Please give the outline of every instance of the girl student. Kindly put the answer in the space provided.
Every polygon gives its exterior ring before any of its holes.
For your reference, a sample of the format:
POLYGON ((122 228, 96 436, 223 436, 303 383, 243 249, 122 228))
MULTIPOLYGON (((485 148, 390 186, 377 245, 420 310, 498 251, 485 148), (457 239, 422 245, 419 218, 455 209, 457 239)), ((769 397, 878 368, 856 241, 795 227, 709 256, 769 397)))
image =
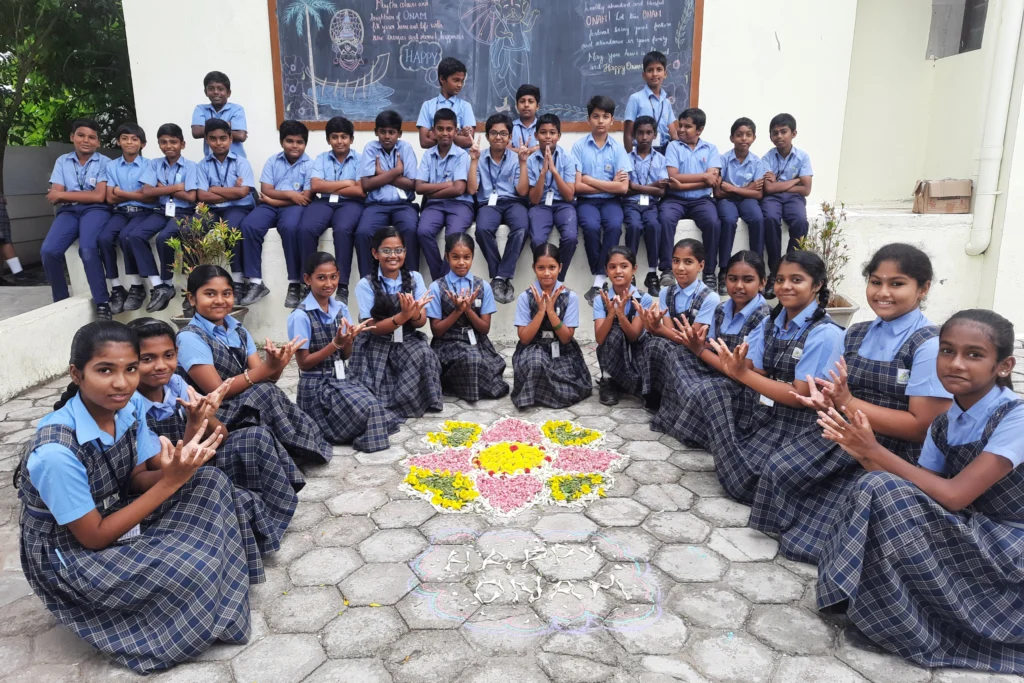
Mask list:
POLYGON ((355 292, 361 320, 374 319, 373 327, 355 338, 349 371, 352 380, 359 382, 374 393, 381 405, 393 411, 401 418, 421 417, 427 410, 438 411, 443 409, 440 363, 427 342, 424 334, 417 330, 426 324, 425 308, 431 300, 419 272, 409 270, 406 264, 406 248, 401 234, 391 226, 375 231, 371 240, 371 253, 379 266, 357 283, 355 292))
POLYGON ((69 370, 72 382, 49 414, 42 419, 14 478, 21 500, 21 562, 30 585, 56 619, 106 655, 141 674, 165 668, 199 655, 215 642, 245 643, 250 631, 249 574, 231 482, 220 469, 201 466, 214 457, 223 436, 219 427, 203 439, 207 425, 202 423, 188 442, 158 438, 147 425, 142 404, 134 394, 139 382, 139 341, 134 332, 119 322, 103 321, 84 325, 73 338, 69 370))
POLYGON ((397 431, 400 424, 398 417, 384 407, 367 387, 346 377, 344 360, 351 357, 354 339, 366 330, 368 323, 352 324, 346 304, 334 297, 341 279, 335 256, 324 252, 315 252, 304 263, 304 281, 310 292, 288 319, 288 337, 309 339, 295 352, 300 374, 297 398, 298 405, 317 423, 327 441, 336 444, 351 444, 359 451, 374 452, 389 449, 389 435, 397 431))
POLYGON ((497 310, 491 286, 469 273, 474 257, 474 240, 466 233, 457 233, 446 237, 446 259, 449 266, 449 272, 431 284, 428 292, 431 299, 425 309, 433 335, 431 346, 440 361, 442 389, 466 401, 474 402, 482 398, 497 399, 509 393, 509 386, 502 377, 507 363, 495 349, 488 337, 492 315, 497 310))
MULTIPOLYGON (((190 383, 203 393, 210 394, 225 380, 232 382, 216 415, 232 431, 249 426, 266 426, 292 456, 317 463, 327 463, 332 457, 332 447, 325 442, 315 422, 292 402, 275 384, 302 340, 295 339, 279 348, 266 339, 266 361, 260 358, 250 334, 229 314, 234 304, 231 276, 220 266, 199 265, 189 274, 187 282, 188 299, 194 308, 194 318, 177 336, 178 360, 190 383)), ((293 480, 294 485, 301 487, 302 480, 293 480)))
MULTIPOLYGON (((820 392, 808 377, 809 396, 794 396, 805 406, 815 410, 844 406, 851 410, 861 410, 869 418, 882 446, 911 463, 916 463, 930 423, 950 407, 950 396, 936 376, 936 358, 939 346, 938 331, 921 312, 920 304, 929 291, 933 270, 927 255, 912 245, 896 243, 881 247, 862 271, 867 281, 866 297, 877 319, 852 325, 845 335, 843 353, 829 383, 819 379, 820 392)), ((820 555, 827 533, 845 510, 844 501, 863 469, 836 444, 821 438, 820 428, 813 424, 769 456, 763 468, 754 501, 750 525, 761 531, 777 534, 782 552, 791 559, 814 563, 820 555)))
POLYGON ((599 384, 599 396, 601 404, 612 405, 618 404, 618 391, 620 387, 629 394, 640 396, 650 380, 645 376, 648 366, 646 351, 649 336, 645 332, 639 310, 649 308, 654 301, 650 294, 640 292, 632 282, 637 269, 635 253, 628 247, 617 246, 610 248, 605 273, 612 286, 611 297, 603 288, 595 302, 593 312, 598 359, 602 374, 599 384))
POLYGON ((956 312, 941 328, 936 369, 941 383, 953 396, 952 406, 932 422, 916 466, 875 440, 873 422, 864 408, 819 411, 824 436, 856 459, 865 470, 840 504, 842 513, 826 539, 818 564, 817 607, 825 612, 845 612, 850 621, 846 636, 860 645, 861 637, 926 667, 956 667, 1024 675, 1024 518, 1024 401, 1012 389, 1014 333, 1012 323, 987 309, 956 312))
POLYGON ((174 443, 181 440, 190 441, 205 421, 207 434, 218 427, 225 438, 212 463, 226 473, 235 486, 234 495, 245 550, 248 558, 250 583, 262 583, 264 579, 262 555, 279 549, 281 539, 297 508, 296 492, 304 480, 286 451, 267 428, 260 426, 246 427, 230 432, 215 416, 231 383, 225 382, 207 396, 200 396, 175 370, 178 364, 174 330, 167 322, 151 318, 138 318, 128 324, 140 340, 137 395, 149 428, 174 443))
POLYGON ((558 281, 560 269, 559 247, 546 242, 533 249, 533 267, 537 279, 530 289, 521 293, 517 300, 514 324, 518 327, 519 341, 513 355, 514 382, 511 397, 513 404, 520 409, 537 404, 553 408, 562 408, 575 404, 589 396, 592 390, 592 379, 581 350, 574 338, 575 329, 579 323, 579 300, 577 295, 558 281))

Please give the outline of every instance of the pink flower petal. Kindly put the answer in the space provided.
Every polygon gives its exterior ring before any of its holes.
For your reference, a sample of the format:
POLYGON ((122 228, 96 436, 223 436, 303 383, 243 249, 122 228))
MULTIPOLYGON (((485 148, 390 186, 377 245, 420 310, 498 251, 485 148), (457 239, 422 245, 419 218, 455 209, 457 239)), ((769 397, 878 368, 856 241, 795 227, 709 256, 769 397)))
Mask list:
POLYGON ((617 460, 621 458, 619 454, 608 451, 599 450, 583 447, 565 447, 560 449, 556 458, 552 464, 554 468, 570 472, 605 472, 617 460))

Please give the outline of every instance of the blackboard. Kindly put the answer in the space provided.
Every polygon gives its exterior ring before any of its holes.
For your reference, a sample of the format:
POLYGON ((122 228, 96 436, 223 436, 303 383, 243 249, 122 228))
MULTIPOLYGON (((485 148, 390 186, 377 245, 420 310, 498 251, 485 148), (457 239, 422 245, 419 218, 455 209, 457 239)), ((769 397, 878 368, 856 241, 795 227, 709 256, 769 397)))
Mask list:
POLYGON ((363 129, 371 128, 375 115, 386 108, 399 111, 408 129, 413 128, 422 101, 437 95, 436 65, 443 57, 454 56, 468 65, 467 82, 460 96, 469 101, 480 124, 492 113, 504 111, 516 118, 514 93, 521 83, 533 83, 542 89, 542 110, 558 114, 569 130, 585 128, 586 113, 585 102, 596 93, 610 96, 617 102, 616 119, 622 118, 629 95, 643 88, 642 57, 649 50, 658 49, 668 56, 669 73, 663 86, 676 113, 696 102, 703 0, 504 0, 268 0, 278 119, 298 119, 317 129, 333 116, 344 115, 363 129))

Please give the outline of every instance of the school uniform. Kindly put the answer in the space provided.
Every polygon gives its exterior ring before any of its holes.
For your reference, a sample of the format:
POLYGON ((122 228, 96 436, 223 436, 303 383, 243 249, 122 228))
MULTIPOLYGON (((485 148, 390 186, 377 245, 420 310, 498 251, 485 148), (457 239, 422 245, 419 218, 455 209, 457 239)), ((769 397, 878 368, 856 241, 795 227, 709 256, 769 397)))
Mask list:
MULTIPOLYGON (((319 194, 304 210, 298 231, 298 262, 303 265, 311 255, 319 250, 319 239, 329 224, 332 228, 334 250, 339 272, 339 284, 347 287, 351 273, 356 230, 364 209, 363 200, 328 194, 319 194)), ((331 149, 317 156, 312 167, 311 177, 331 182, 360 179, 360 156, 355 150, 351 149, 343 161, 339 161, 331 149)))
MULTIPOLYGON (((658 197, 642 194, 635 194, 624 197, 622 201, 625 226, 625 244, 637 255, 642 234, 646 248, 649 267, 656 268, 659 264, 659 255, 661 226, 658 207, 658 197)), ((630 181, 642 185, 650 185, 658 181, 668 178, 666 160, 660 152, 653 150, 644 159, 635 150, 629 153, 632 169, 630 173, 630 181)))
MULTIPOLYGON (((218 112, 211 103, 203 103, 196 105, 192 115, 191 125, 205 125, 206 121, 212 118, 220 119, 229 123, 232 131, 247 131, 248 129, 244 108, 239 104, 232 102, 226 102, 218 112)), ((230 151, 241 158, 247 158, 242 142, 232 140, 230 151)), ((210 149, 204 138, 203 147, 205 156, 210 156, 210 149)))
MULTIPOLYGON (((789 229, 789 239, 785 253, 794 251, 800 238, 808 233, 808 221, 806 211, 806 197, 793 192, 786 192, 778 194, 766 194, 761 201, 761 208, 764 216, 765 244, 767 251, 767 264, 771 273, 776 273, 782 255, 781 232, 783 220, 789 229)), ((789 155, 784 159, 775 147, 764 156, 763 163, 776 177, 776 181, 783 182, 806 176, 813 176, 813 171, 809 157, 806 152, 793 147, 789 155)))
MULTIPOLYGON (((443 390, 466 401, 475 402, 482 398, 497 399, 509 393, 509 387, 503 378, 506 365, 504 358, 497 352, 487 335, 476 332, 465 314, 457 319, 444 335, 432 337, 431 345, 441 364, 441 383, 443 390)), ((495 313, 497 309, 490 285, 476 276, 460 277, 450 272, 430 285, 429 292, 434 298, 425 309, 426 317, 436 320, 445 319, 456 310, 453 298, 463 292, 477 292, 471 304, 474 311, 481 316, 495 313)))
MULTIPOLYGON (((442 389, 440 381, 441 367, 437 357, 426 342, 426 335, 409 323, 387 337, 367 332, 356 337, 349 366, 349 375, 352 380, 359 382, 373 393, 380 403, 403 419, 420 417, 427 411, 440 411, 443 407, 442 389)), ((389 319, 401 312, 398 293, 410 293, 417 299, 422 298, 427 291, 419 271, 407 271, 408 284, 403 283, 403 275, 396 279, 385 278, 378 266, 376 274, 362 278, 356 285, 355 294, 361 320, 372 318, 377 321, 389 319)))
MULTIPOLYGON (((671 319, 686 317, 691 324, 711 325, 719 299, 718 294, 698 278, 684 288, 675 283, 659 291, 658 299, 661 310, 669 312, 665 324, 672 324, 671 319)), ((649 369, 647 376, 649 382, 643 389, 644 394, 664 395, 671 392, 671 367, 678 357, 690 351, 663 337, 657 336, 648 341, 647 358, 649 369)))
MULTIPOLYGON (((40 248, 40 256, 46 275, 50 282, 53 301, 57 302, 70 296, 64 273, 66 251, 77 239, 81 258, 94 304, 106 304, 109 300, 98 239, 110 217, 110 206, 104 203, 88 203, 74 202, 59 204, 55 217, 40 248)), ((110 160, 96 151, 82 165, 74 151, 57 157, 49 182, 52 185, 62 185, 67 192, 93 191, 101 183, 105 183, 105 169, 110 160)))
MULTIPOLYGON (((305 207, 295 204, 282 207, 275 207, 261 202, 241 221, 242 241, 241 246, 243 274, 246 278, 262 278, 262 249, 265 236, 271 227, 276 227, 281 240, 285 258, 288 281, 301 282, 302 268, 298 245, 298 233, 305 207)), ((275 190, 304 192, 310 189, 312 160, 305 153, 294 164, 289 162, 282 150, 264 164, 259 183, 272 185, 275 190)))
POLYGON ((538 117, 535 116, 533 122, 528 125, 524 124, 520 117, 514 120, 511 135, 511 146, 515 148, 523 146, 530 148, 538 145, 536 138, 536 131, 538 123, 538 117))
MULTIPOLYGON (((543 184, 544 189, 540 203, 529 208, 528 212, 531 250, 546 243, 553 228, 559 231, 559 248, 561 267, 558 280, 563 282, 577 246, 577 213, 573 202, 565 200, 559 191, 552 173, 547 172, 543 184)), ((555 166, 565 184, 571 185, 575 183, 577 168, 575 157, 556 145, 552 153, 555 166)), ((539 182, 544 163, 543 151, 539 149, 528 157, 527 163, 528 181, 531 188, 539 182)))
MULTIPOLYGON (((411 191, 406 192, 393 185, 388 185, 369 192, 358 224, 355 236, 356 256, 360 274, 363 278, 375 272, 378 266, 371 253, 371 238, 378 229, 391 225, 396 228, 402 236, 406 250, 406 262, 411 270, 418 270, 420 261, 417 237, 418 208, 413 202, 415 193, 411 191)), ((400 139, 390 153, 385 152, 378 141, 374 140, 365 147, 360 158, 359 178, 370 177, 376 175, 376 162, 379 157, 382 171, 394 169, 398 158, 403 162, 403 177, 415 180, 417 175, 417 159, 412 145, 400 139)))
MULTIPOLYGON (((677 224, 680 219, 687 218, 694 220, 701 232, 706 254, 704 275, 714 275, 716 271, 721 227, 711 188, 706 187, 682 191, 668 189, 659 206, 659 215, 662 225, 662 240, 659 247, 660 269, 670 272, 672 252, 677 224)), ((716 146, 700 138, 694 149, 678 140, 669 143, 666 153, 666 163, 671 177, 673 169, 682 174, 702 174, 713 168, 722 168, 721 158, 716 146)))
MULTIPOLYGON (((211 152, 197 166, 196 177, 198 189, 208 191, 213 187, 233 188, 238 178, 242 178, 243 185, 251 189, 249 194, 240 199, 208 204, 211 212, 216 218, 223 219, 229 227, 241 229, 244 220, 256 205, 253 196, 255 185, 253 170, 246 158, 238 156, 234 151, 229 151, 222 163, 211 152)), ((232 257, 231 269, 234 274, 243 270, 243 249, 235 248, 232 257)))
MULTIPOLYGON (((447 268, 437 244, 437 236, 443 228, 446 236, 465 232, 473 222, 474 208, 472 195, 465 193, 453 198, 423 200, 417 228, 417 240, 433 279, 440 278, 447 268)), ((416 180, 428 183, 467 181, 470 159, 465 150, 453 144, 444 156, 440 155, 438 145, 427 149, 420 160, 416 180)))
POLYGON ((432 129, 434 125, 434 116, 439 109, 447 108, 452 110, 457 116, 457 130, 469 126, 476 126, 476 121, 471 104, 467 101, 457 96, 446 98, 439 93, 436 97, 427 100, 422 103, 417 119, 416 126, 420 128, 432 129))
MULTIPOLYGON (((577 198, 577 212, 579 227, 583 234, 585 248, 592 275, 604 274, 609 250, 618 244, 621 236, 623 220, 623 210, 620 197, 606 192, 592 194, 580 194, 577 198)), ((632 171, 633 167, 629 157, 620 143, 608 135, 604 145, 598 148, 592 133, 573 144, 572 153, 576 161, 579 173, 603 181, 612 181, 619 171, 632 171)))
MULTIPOLYGON (((643 395, 644 388, 649 386, 647 351, 652 336, 644 330, 636 341, 630 342, 616 317, 604 342, 597 346, 597 356, 603 377, 605 373, 618 386, 627 393, 637 396, 643 395)), ((643 292, 631 285, 628 292, 630 300, 625 307, 625 315, 631 323, 638 313, 632 300, 639 300, 641 309, 649 309, 654 300, 649 293, 643 292)), ((603 298, 599 296, 594 299, 593 316, 595 322, 605 319, 608 315, 603 298)), ((614 298, 614 291, 609 291, 609 299, 614 298)))
MULTIPOLYGON (((156 203, 134 200, 127 200, 114 205, 109 219, 103 228, 98 238, 98 245, 107 279, 118 277, 117 247, 121 233, 138 228, 153 212, 157 207, 156 203)), ((116 187, 128 192, 139 192, 142 188, 141 177, 150 161, 139 155, 131 162, 127 162, 123 156, 106 163, 104 179, 109 187, 116 187)), ((122 249, 126 275, 138 275, 138 267, 131 249, 122 249)))
POLYGON ((654 147, 663 154, 670 139, 669 125, 673 119, 672 105, 663 87, 658 95, 655 95, 649 86, 645 85, 642 90, 632 93, 627 102, 625 113, 623 117, 624 121, 630 121, 635 122, 638 117, 646 115, 653 117, 656 123, 655 130, 657 137, 653 142, 654 147))
MULTIPOLYGON (((761 256, 764 252, 765 241, 764 234, 764 217, 759 201, 753 198, 735 197, 726 197, 715 200, 721 225, 719 248, 719 265, 724 268, 732 254, 738 220, 741 216, 748 227, 750 250, 761 256)), ((740 188, 763 177, 767 171, 767 167, 758 156, 749 151, 745 159, 740 163, 733 148, 721 155, 721 165, 722 180, 740 188)))
POLYGON ((907 480, 882 471, 863 472, 842 504, 842 511, 825 544, 818 568, 817 607, 828 613, 844 609, 851 622, 874 642, 925 667, 950 667, 1019 674, 1024 673, 1024 565, 1024 469, 1024 402, 1009 388, 996 387, 966 412, 956 402, 933 421, 917 464, 949 478, 957 476, 984 451, 1008 460, 1014 468, 963 510, 949 511, 907 480))
MULTIPOLYGON (((180 234, 179 220, 194 215, 195 204, 169 195, 158 198, 158 209, 137 225, 123 230, 121 234, 122 251, 126 254, 130 251, 142 277, 159 276, 165 282, 170 282, 173 277, 172 268, 174 260, 174 251, 167 244, 167 240, 180 234), (149 242, 156 236, 156 248, 160 261, 159 271, 149 242)), ((173 165, 168 164, 166 157, 150 161, 140 178, 140 182, 151 187, 175 185, 184 182, 185 191, 197 190, 198 186, 197 174, 198 164, 181 156, 173 165)))
POLYGON ((500 162, 495 164, 489 152, 482 155, 478 163, 477 176, 478 182, 476 224, 475 235, 488 266, 489 278, 501 277, 510 280, 514 277, 516 266, 529 228, 527 205, 528 200, 517 193, 516 188, 519 182, 521 170, 517 154, 507 147, 500 162), (503 222, 509 230, 503 256, 499 251, 497 244, 497 229, 503 222))
MULTIPOLYGON (((844 501, 863 471, 863 467, 835 444, 822 438, 820 426, 814 425, 804 433, 797 436, 767 460, 757 488, 750 524, 755 528, 778 535, 781 549, 787 557, 804 562, 817 562, 832 526, 842 514, 844 501)), ((881 319, 855 324, 846 333, 843 353, 848 369, 848 386, 855 397, 889 409, 907 411, 911 396, 951 398, 937 377, 938 330, 918 308, 890 322, 881 319)), ((921 450, 921 444, 877 433, 876 438, 886 448, 911 463, 916 463, 921 450)))
MULTIPOLYGON (((592 379, 578 342, 574 338, 564 344, 557 338, 549 319, 545 316, 535 337, 527 344, 518 342, 512 358, 514 377, 511 399, 513 404, 520 409, 539 404, 551 408, 564 408, 580 402, 592 393, 592 379)), ((579 299, 575 293, 565 287, 555 300, 555 313, 566 327, 575 328, 579 327, 579 299)), ((514 323, 516 327, 528 326, 537 314, 539 305, 528 288, 517 297, 514 323)), ((531 286, 541 292, 540 283, 536 281, 531 286)))
POLYGON ((22 568, 29 583, 56 619, 101 652, 140 674, 162 669, 198 656, 216 642, 245 643, 250 633, 249 574, 230 480, 216 467, 203 467, 140 524, 115 543, 99 551, 84 548, 67 526, 95 510, 105 517, 123 508, 137 495, 130 492, 132 468, 159 454, 159 442, 146 423, 142 406, 135 398, 115 414, 115 436, 102 431, 78 395, 58 410, 44 417, 37 428, 20 482, 22 568))
MULTIPOLYGON (((288 398, 278 386, 268 380, 249 387, 239 394, 223 401, 217 417, 230 430, 253 426, 267 427, 293 458, 298 458, 319 464, 329 462, 332 456, 331 446, 325 442, 315 422, 288 398)), ((212 365, 223 380, 243 373, 248 367, 247 359, 257 352, 251 336, 231 315, 225 318, 226 327, 214 324, 197 313, 177 337, 178 365, 187 372, 195 365, 212 365)))

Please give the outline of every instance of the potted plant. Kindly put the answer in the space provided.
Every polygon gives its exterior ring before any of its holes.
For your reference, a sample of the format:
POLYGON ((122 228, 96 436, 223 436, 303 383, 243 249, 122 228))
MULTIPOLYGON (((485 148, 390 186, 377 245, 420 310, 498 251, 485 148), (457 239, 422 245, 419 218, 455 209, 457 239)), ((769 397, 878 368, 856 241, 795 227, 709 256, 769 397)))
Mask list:
MULTIPOLYGON (((228 225, 224 220, 215 216, 206 204, 199 203, 194 214, 177 220, 180 229, 179 236, 168 239, 167 244, 173 249, 175 256, 173 267, 174 272, 181 272, 187 277, 197 265, 219 265, 229 269, 234 249, 242 237, 241 231, 228 225)), ((182 314, 171 319, 179 330, 184 328, 192 318, 193 312, 186 294, 183 298, 182 314)), ((248 309, 244 307, 235 306, 232 311, 232 315, 241 323, 248 309)))
POLYGON ((837 206, 828 202, 822 202, 821 207, 824 224, 815 218, 806 236, 798 240, 798 249, 815 252, 821 257, 825 265, 828 285, 831 295, 826 311, 843 328, 848 328, 859 306, 853 303, 851 298, 840 293, 839 289, 844 279, 844 270, 849 260, 849 248, 845 238, 843 223, 846 219, 845 205, 841 203, 837 206))

